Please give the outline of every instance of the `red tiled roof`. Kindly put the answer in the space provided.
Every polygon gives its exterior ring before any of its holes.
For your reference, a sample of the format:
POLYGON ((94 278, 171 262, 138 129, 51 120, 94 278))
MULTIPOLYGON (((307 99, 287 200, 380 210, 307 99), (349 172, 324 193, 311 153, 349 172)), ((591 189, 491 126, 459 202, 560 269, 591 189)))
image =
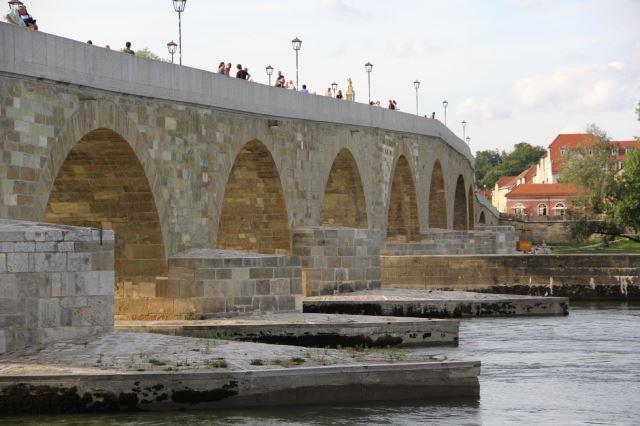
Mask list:
MULTIPOLYGON (((569 148, 570 149, 589 147, 597 142, 597 137, 591 134, 559 134, 549 147, 550 156, 552 165, 552 172, 554 173, 562 171, 564 164, 561 151, 563 149, 569 148)), ((631 147, 636 149, 640 149, 640 142, 636 141, 612 141, 611 144, 621 148, 619 154, 615 156, 615 160, 624 161, 626 154, 626 150, 631 147)))
POLYGON ((537 166, 538 165, 534 164, 524 171, 519 175, 518 174, 517 180, 524 179, 524 183, 533 183, 533 177, 535 177, 537 172, 537 166))
POLYGON ((497 182, 498 188, 510 187, 513 183, 514 184, 517 177, 518 176, 502 176, 497 182))
POLYGON ((570 184, 523 184, 516 187, 506 195, 507 198, 522 197, 526 197, 530 196, 533 197, 556 196, 570 196, 579 194, 582 190, 578 187, 570 184))

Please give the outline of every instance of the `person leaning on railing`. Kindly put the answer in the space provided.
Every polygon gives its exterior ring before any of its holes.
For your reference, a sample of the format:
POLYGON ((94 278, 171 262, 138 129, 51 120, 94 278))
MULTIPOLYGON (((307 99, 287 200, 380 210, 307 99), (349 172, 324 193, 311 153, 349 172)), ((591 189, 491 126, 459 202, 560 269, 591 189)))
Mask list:
POLYGON ((5 17, 6 21, 10 23, 19 27, 27 28, 35 30, 39 30, 35 19, 27 12, 27 8, 24 4, 20 4, 17 8, 10 11, 5 17))

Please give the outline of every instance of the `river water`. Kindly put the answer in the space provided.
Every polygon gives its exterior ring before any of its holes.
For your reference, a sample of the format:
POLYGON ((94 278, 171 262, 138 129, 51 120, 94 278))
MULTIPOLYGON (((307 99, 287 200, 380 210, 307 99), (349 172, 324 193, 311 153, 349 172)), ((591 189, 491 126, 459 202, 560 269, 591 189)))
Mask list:
POLYGON ((491 425, 520 424, 568 425, 579 424, 640 424, 640 305, 575 305, 569 317, 488 319, 465 320, 461 325, 460 347, 453 349, 409 349, 424 353, 446 353, 458 359, 478 359, 482 361, 481 396, 478 401, 450 401, 438 403, 382 404, 338 407, 322 406, 303 409, 285 408, 266 410, 232 412, 56 417, 10 419, 11 424, 85 425, 134 425, 287 424, 334 425, 411 424, 491 425))

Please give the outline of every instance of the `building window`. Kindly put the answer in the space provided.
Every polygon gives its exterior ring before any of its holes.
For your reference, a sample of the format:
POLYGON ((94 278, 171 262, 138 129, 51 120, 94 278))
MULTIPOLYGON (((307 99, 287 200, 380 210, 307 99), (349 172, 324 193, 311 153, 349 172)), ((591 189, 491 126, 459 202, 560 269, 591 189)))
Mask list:
POLYGON ((593 155, 593 151, 590 147, 588 150, 588 155, 591 156, 593 155))
POLYGON ((541 216, 547 216, 547 205, 545 204, 539 204, 538 207, 538 215, 541 216))
POLYGON ((520 216, 524 215, 524 206, 520 203, 519 203, 514 206, 514 214, 518 216, 520 216))
POLYGON ((567 154, 567 149, 565 148, 563 148, 560 150, 561 156, 566 156, 567 154))
POLYGON ((616 147, 611 149, 611 152, 613 156, 617 156, 619 153, 619 149, 616 147))
POLYGON ((565 216, 566 214, 566 208, 564 204, 563 203, 559 203, 555 205, 555 212, 556 216, 565 216))

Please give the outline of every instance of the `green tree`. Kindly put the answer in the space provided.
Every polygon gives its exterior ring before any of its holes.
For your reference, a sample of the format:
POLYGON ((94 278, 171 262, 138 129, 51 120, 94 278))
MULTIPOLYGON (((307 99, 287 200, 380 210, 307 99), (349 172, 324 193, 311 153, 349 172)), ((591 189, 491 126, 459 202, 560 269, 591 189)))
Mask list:
POLYGON ((160 61, 163 62, 169 62, 169 61, 152 52, 149 48, 145 48, 136 52, 136 56, 147 58, 160 61))
POLYGON ((594 125, 590 125, 587 131, 596 137, 596 142, 590 148, 589 154, 579 150, 570 151, 567 156, 561 182, 574 184, 584 189, 581 194, 571 199, 571 206, 568 213, 571 220, 566 225, 572 238, 579 241, 583 240, 594 234, 599 234, 609 238, 617 236, 640 242, 640 238, 635 235, 640 231, 640 151, 628 153, 624 171, 617 177, 611 152, 612 147, 607 134, 594 125))
POLYGON ((542 147, 530 145, 524 141, 515 145, 513 151, 509 153, 505 152, 500 153, 497 151, 481 151, 476 154, 476 177, 481 187, 492 188, 499 179, 504 176, 513 176, 518 175, 534 164, 545 154, 546 150, 542 147))

